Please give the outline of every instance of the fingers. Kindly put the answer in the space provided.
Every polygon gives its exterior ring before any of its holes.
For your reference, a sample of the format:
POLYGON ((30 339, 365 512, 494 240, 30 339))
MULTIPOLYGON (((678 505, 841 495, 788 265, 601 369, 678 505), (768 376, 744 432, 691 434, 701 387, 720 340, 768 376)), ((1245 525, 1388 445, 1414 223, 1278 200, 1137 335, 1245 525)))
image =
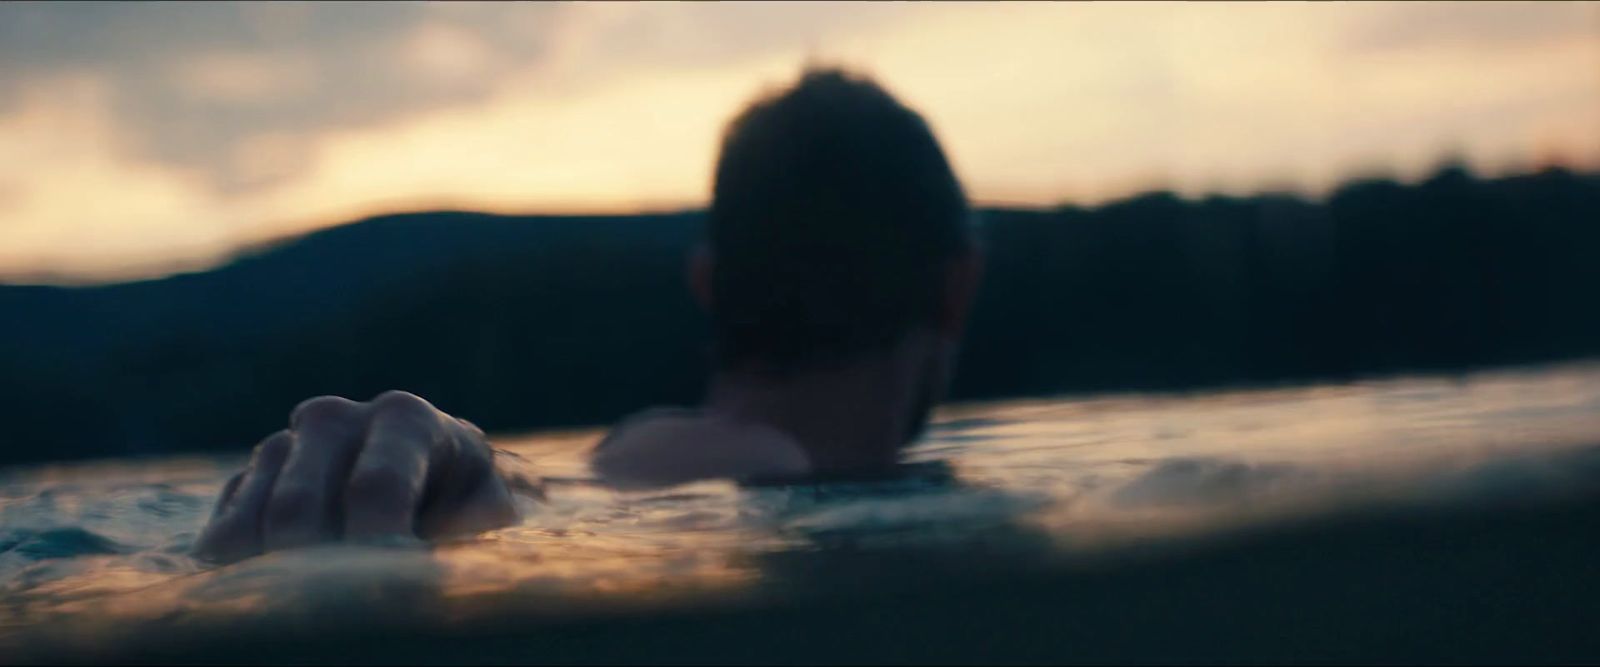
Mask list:
POLYGON ((246 471, 225 483, 212 518, 197 542, 196 555, 227 562, 269 551, 303 546, 336 539, 396 535, 428 537, 486 530, 514 523, 518 516, 506 484, 498 474, 483 432, 470 423, 447 416, 416 395, 392 390, 365 404, 334 397, 320 397, 303 402, 291 415, 291 428, 262 441, 246 471))
POLYGON ((449 446, 440 449, 451 452, 446 464, 437 466, 428 488, 428 496, 414 524, 418 536, 427 539, 475 533, 512 525, 519 518, 509 489, 496 468, 492 452, 479 429, 453 419, 446 422, 449 446))
POLYGON ((291 430, 294 434, 294 442, 264 510, 262 529, 262 546, 268 551, 308 545, 336 538, 341 527, 339 499, 342 487, 357 456, 365 430, 365 406, 343 398, 324 396, 302 402, 291 415, 291 430))
POLYGON ((225 508, 229 505, 241 482, 248 471, 248 467, 236 473, 227 480, 218 495, 212 515, 213 519, 221 514, 225 508))
POLYGON ((433 406, 415 395, 397 391, 382 394, 371 402, 371 418, 364 446, 355 463, 345 488, 344 503, 344 533, 347 539, 391 535, 414 536, 414 517, 421 502, 432 465, 449 459, 447 422, 433 406))
POLYGON ((284 463, 293 445, 293 435, 287 431, 280 431, 265 439, 258 445, 244 471, 234 477, 220 497, 212 518, 204 529, 196 545, 196 555, 205 559, 221 562, 231 562, 262 553, 262 525, 263 512, 284 463))

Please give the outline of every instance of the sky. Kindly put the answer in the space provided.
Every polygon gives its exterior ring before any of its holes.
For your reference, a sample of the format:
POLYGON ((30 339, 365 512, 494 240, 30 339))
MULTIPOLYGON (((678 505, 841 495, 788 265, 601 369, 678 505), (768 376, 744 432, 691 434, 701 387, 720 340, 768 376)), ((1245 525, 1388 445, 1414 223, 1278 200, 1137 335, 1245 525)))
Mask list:
POLYGON ((446 208, 512 213, 634 212, 704 206, 721 129, 744 103, 793 81, 806 62, 844 65, 871 75, 930 121, 975 202, 1012 205, 1092 204, 1158 187, 1189 195, 1288 190, 1315 196, 1356 175, 1417 179, 1447 160, 1461 160, 1489 175, 1553 164, 1600 169, 1600 2, 1188 3, 630 3, 54 3, 0 2, 0 282, 89 282, 141 278, 214 265, 245 245, 385 212, 446 208))

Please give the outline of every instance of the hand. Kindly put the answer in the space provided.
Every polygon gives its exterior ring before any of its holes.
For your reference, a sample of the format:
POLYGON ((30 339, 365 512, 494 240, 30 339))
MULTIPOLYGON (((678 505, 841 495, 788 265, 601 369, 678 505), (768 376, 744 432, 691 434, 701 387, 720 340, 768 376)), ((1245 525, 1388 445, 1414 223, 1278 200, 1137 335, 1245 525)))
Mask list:
POLYGON ((414 394, 392 390, 364 403, 326 395, 302 402, 291 414, 290 428, 267 437, 255 449, 249 464, 225 485, 212 515, 196 543, 198 557, 228 563, 270 551, 336 540, 399 536, 426 539, 476 533, 512 524, 518 517, 509 488, 495 468, 493 454, 481 429, 443 413, 414 394))

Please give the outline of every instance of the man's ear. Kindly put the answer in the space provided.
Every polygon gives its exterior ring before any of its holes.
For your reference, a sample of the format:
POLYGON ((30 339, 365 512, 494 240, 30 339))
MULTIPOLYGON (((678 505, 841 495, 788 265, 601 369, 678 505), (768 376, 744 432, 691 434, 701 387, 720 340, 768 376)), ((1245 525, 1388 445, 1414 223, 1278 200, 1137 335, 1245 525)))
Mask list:
POLYGON ((982 250, 976 245, 947 261, 944 291, 941 301, 938 322, 940 333, 953 338, 959 338, 963 333, 982 278, 985 260, 982 250))
POLYGON ((710 247, 704 243, 698 243, 690 253, 688 264, 688 285, 691 293, 695 300, 708 314, 711 310, 713 300, 712 281, 712 276, 714 269, 714 259, 710 247))

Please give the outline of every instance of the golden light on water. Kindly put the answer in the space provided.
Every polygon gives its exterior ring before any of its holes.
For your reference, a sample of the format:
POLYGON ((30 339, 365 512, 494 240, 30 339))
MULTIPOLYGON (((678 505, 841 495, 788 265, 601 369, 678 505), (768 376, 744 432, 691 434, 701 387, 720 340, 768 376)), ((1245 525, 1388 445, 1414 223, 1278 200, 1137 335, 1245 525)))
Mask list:
POLYGON ((878 591, 898 571, 927 575, 942 551, 963 564, 1028 563, 1037 555, 1060 565, 1112 549, 1265 525, 1290 525, 1324 513, 1539 498, 1589 488, 1600 419, 1600 365, 1584 364, 1443 378, 1400 378, 1325 386, 1223 391, 1204 394, 1012 400, 950 407, 912 458, 949 463, 957 481, 886 486, 740 489, 724 481, 624 494, 585 482, 585 454, 600 430, 494 438, 497 445, 527 457, 550 481, 547 500, 530 504, 521 524, 473 538, 423 549, 344 544, 279 552, 218 568, 188 559, 187 549, 236 459, 194 458, 48 465, 5 470, 0 511, 13 526, 55 525, 6 553, 16 574, 0 588, 9 602, 0 609, 0 648, 16 628, 29 628, 38 640, 110 650, 144 640, 227 636, 289 626, 335 635, 358 626, 471 628, 496 619, 528 632, 542 621, 627 613, 717 608, 878 591), (19 561, 39 546, 82 551, 72 557, 19 561), (113 554, 94 550, 96 536, 120 547, 113 554))
MULTIPOLYGON (((151 22, 172 21, 175 9, 151 6, 122 11, 123 39, 54 50, 44 41, 15 47, 0 103, 0 279, 55 274, 58 279, 101 279, 155 274, 210 262, 242 244, 383 212, 441 207, 508 212, 628 212, 704 205, 718 133, 739 106, 766 88, 785 84, 806 61, 839 62, 871 73, 932 121, 976 200, 1027 205, 1101 201, 1156 186, 1192 193, 1288 188, 1315 194, 1350 176, 1378 172, 1414 178, 1454 155, 1489 173, 1533 167, 1556 156, 1582 168, 1600 165, 1600 3, 1579 3, 1207 3, 611 4, 434 4, 400 7, 244 3, 233 18, 252 38, 165 38, 151 22), (351 28, 316 12, 349 12, 351 28)), ((71 46, 72 8, 9 7, 1 11, 63 14, 40 24, 71 46)))

